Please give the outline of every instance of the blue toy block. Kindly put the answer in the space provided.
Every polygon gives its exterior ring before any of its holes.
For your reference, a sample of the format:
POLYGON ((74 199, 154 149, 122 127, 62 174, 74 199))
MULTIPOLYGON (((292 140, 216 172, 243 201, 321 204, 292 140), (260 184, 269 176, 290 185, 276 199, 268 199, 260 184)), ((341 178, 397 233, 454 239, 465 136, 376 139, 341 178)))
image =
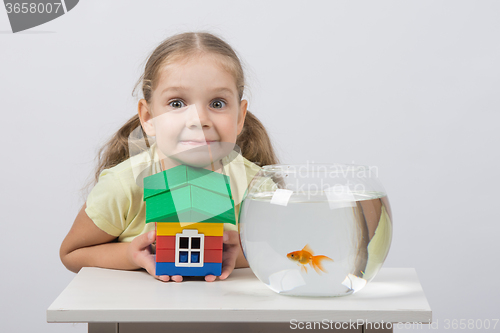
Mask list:
POLYGON ((176 267, 174 262, 156 262, 156 275, 166 275, 173 276, 171 275, 192 276, 202 276, 211 275, 220 276, 222 271, 222 263, 204 263, 204 267, 176 267))
POLYGON ((187 263, 188 261, 188 252, 186 251, 180 251, 179 256, 179 262, 182 263, 187 263))
POLYGON ((200 261, 200 253, 198 252, 192 252, 191 255, 191 263, 199 263, 200 261))

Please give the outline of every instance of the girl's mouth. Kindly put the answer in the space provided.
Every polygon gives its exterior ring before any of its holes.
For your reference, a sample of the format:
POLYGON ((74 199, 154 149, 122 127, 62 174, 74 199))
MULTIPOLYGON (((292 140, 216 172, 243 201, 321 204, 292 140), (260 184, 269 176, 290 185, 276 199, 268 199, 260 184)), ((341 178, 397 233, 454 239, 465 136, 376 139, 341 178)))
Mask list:
POLYGON ((207 145, 215 142, 217 141, 182 141, 179 143, 183 144, 188 145, 207 145))

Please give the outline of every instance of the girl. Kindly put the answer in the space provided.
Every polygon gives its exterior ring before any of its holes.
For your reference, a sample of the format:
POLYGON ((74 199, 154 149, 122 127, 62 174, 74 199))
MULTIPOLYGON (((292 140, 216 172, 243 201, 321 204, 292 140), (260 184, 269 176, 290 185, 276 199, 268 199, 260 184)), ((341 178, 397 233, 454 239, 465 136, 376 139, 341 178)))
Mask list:
MULTIPOLYGON (((217 171, 224 170, 224 156, 228 144, 240 146, 245 173, 229 169, 232 193, 234 184, 241 183, 246 187, 259 168, 254 162, 263 165, 274 164, 278 162, 266 131, 258 119, 247 110, 247 101, 242 99, 244 88, 244 77, 241 63, 232 48, 218 37, 208 33, 184 33, 172 37, 162 42, 149 57, 143 74, 135 86, 142 84, 143 99, 138 102, 138 113, 125 124, 99 152, 99 163, 95 176, 96 183, 60 248, 61 261, 70 270, 77 273, 82 267, 91 266, 115 269, 132 270, 143 268, 150 274, 163 281, 182 281, 182 276, 156 276, 154 256, 150 247, 155 241, 154 225, 145 223, 145 205, 143 201, 143 191, 134 175, 134 168, 138 165, 147 165, 150 174, 182 164, 194 164, 217 171), (156 137, 156 143, 151 146, 148 152, 131 157, 128 144, 129 136, 139 125, 149 137, 156 137), (203 154, 194 155, 191 151, 200 151, 207 148, 212 154, 209 164, 203 154)), ((237 232, 224 230, 223 268, 220 279, 226 279, 234 268, 249 266, 242 255, 237 232)), ((215 276, 205 276, 205 281, 215 281, 215 276)), ((235 202, 235 212, 239 211, 240 202, 235 202)))

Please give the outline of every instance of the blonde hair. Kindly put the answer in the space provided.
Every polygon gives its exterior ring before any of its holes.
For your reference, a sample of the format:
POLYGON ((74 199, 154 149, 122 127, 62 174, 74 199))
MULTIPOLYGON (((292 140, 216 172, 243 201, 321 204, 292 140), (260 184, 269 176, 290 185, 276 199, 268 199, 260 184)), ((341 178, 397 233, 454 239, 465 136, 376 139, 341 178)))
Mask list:
MULTIPOLYGON (((227 71, 233 75, 238 91, 239 99, 242 100, 245 84, 244 73, 240 60, 230 45, 218 37, 206 32, 190 32, 175 35, 165 40, 151 53, 145 66, 144 72, 136 83, 132 92, 133 96, 138 86, 142 83, 142 92, 145 100, 150 104, 152 93, 157 85, 161 69, 167 64, 199 54, 212 54, 221 56, 225 60, 221 63, 227 71)), ((237 138, 236 144, 240 147, 243 157, 261 166, 279 163, 266 130, 262 124, 251 112, 247 111, 242 131, 237 138)), ((136 114, 123 125, 117 132, 99 151, 97 156, 98 164, 95 173, 94 184, 97 180, 102 170, 115 166, 129 158, 128 138, 132 131, 141 125, 138 115, 136 114)))

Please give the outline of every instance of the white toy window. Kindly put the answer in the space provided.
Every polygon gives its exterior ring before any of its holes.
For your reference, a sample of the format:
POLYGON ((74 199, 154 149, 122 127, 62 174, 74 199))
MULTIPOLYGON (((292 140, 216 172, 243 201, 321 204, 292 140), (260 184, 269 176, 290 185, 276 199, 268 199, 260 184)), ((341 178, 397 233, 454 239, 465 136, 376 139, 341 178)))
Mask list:
POLYGON ((204 253, 204 234, 199 234, 197 230, 186 229, 181 233, 176 234, 176 245, 175 262, 175 266, 180 267, 203 267, 204 253))

